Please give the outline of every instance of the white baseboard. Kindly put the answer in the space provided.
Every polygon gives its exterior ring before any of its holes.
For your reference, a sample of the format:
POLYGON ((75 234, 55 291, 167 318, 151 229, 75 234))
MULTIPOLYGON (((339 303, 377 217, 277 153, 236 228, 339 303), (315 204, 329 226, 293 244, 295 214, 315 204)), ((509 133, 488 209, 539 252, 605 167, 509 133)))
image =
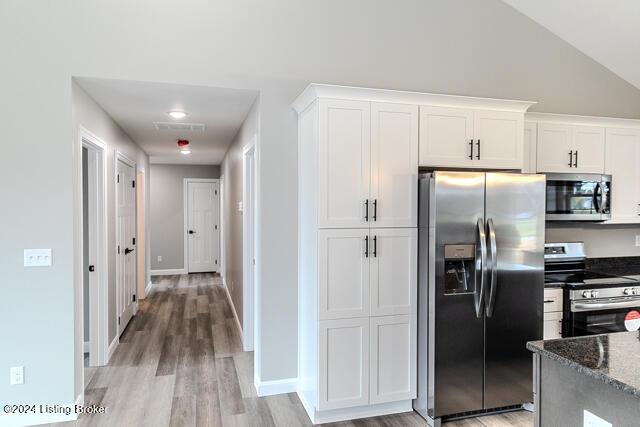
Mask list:
POLYGON ((153 286, 152 282, 150 280, 145 288, 144 292, 145 292, 144 298, 146 298, 150 293, 153 286))
POLYGON ((310 419, 313 424, 321 424, 338 422, 373 417, 402 413, 413 411, 412 400, 406 400, 393 402, 341 409, 318 411, 308 405, 306 401, 301 397, 302 404, 310 419))
POLYGON ((84 341, 84 347, 83 352, 85 353, 89 353, 90 351, 90 342, 88 341, 84 341))
POLYGON ((224 287, 228 301, 232 310, 241 338, 244 348, 244 337, 242 327, 238 316, 232 299, 227 286, 225 285, 224 287))
POLYGON ((108 347, 107 364, 108 364, 119 343, 119 338, 117 335, 108 347))
POLYGON ((154 270, 150 270, 150 275, 152 276, 167 275, 180 275, 189 273, 183 268, 181 269, 174 269, 154 270))
POLYGON ((256 377, 254 383, 256 390, 257 394, 259 397, 296 392, 298 382, 297 378, 292 378, 279 380, 265 381, 261 381, 260 378, 256 377))

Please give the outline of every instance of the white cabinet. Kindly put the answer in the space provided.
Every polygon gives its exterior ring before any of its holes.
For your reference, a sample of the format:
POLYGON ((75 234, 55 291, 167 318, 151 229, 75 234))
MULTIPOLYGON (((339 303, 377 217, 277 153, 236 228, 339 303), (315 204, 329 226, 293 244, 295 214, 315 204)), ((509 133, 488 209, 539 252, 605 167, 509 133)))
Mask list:
POLYGON ((560 288, 549 288, 544 290, 544 303, 543 340, 562 338, 563 303, 563 290, 560 288))
POLYGON ((365 217, 365 202, 369 199, 370 185, 370 103, 361 101, 339 100, 320 100, 319 110, 318 177, 319 216, 318 221, 320 227, 369 227, 365 217))
POLYGON ((371 315, 387 315, 410 314, 415 310, 417 298, 417 229, 371 229, 372 252, 370 273, 371 281, 370 291, 371 299, 371 315))
POLYGON ((416 227, 417 222, 418 126, 418 106, 410 105, 372 102, 371 107, 371 172, 370 177, 371 189, 369 198, 371 204, 370 227, 416 227))
POLYGON ((606 136, 605 174, 612 175, 611 222, 620 223, 640 223, 640 130, 636 129, 607 128, 606 136))
POLYGON ((453 108, 430 106, 420 106, 420 166, 439 167, 521 169, 523 157, 522 145, 523 141, 524 115, 517 112, 453 108))
POLYGON ((319 101, 318 149, 319 211, 318 224, 320 228, 417 227, 418 124, 418 107, 409 105, 332 99, 319 101))
POLYGON ((420 138, 419 161, 420 166, 447 167, 456 167, 467 168, 472 166, 471 152, 473 145, 473 110, 467 109, 420 106, 420 138))
POLYGON ((369 403, 369 318, 356 318, 354 319, 328 320, 320 322, 319 347, 319 410, 326 410, 365 405, 369 403))
POLYGON ((537 142, 537 124, 534 122, 525 122, 524 129, 523 151, 524 155, 523 166, 522 173, 536 173, 537 142))
POLYGON ((319 231, 319 278, 320 286, 319 301, 320 319, 332 319, 368 316, 370 304, 369 299, 370 278, 369 229, 326 229, 319 231))
POLYGON ((537 150, 537 172, 571 173, 588 173, 601 174, 604 170, 604 157, 605 139, 604 128, 595 126, 578 126, 566 124, 546 123, 539 123, 537 131, 538 135, 537 150))
POLYGON ((370 403, 383 403, 401 400, 412 399, 416 397, 416 380, 417 376, 416 365, 417 350, 415 337, 416 331, 415 317, 407 315, 394 316, 372 317, 370 324, 371 339, 370 352, 371 371, 370 380, 370 403))

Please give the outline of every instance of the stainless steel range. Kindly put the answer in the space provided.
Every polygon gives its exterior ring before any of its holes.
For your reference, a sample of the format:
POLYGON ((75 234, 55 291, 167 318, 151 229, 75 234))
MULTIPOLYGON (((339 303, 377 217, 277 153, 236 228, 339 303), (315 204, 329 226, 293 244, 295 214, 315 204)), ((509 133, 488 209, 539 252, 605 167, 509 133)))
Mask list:
POLYGON ((545 243, 545 286, 559 286, 563 287, 563 337, 569 337, 638 330, 640 326, 640 282, 629 278, 611 275, 601 272, 590 271, 586 269, 586 259, 583 243, 545 243))

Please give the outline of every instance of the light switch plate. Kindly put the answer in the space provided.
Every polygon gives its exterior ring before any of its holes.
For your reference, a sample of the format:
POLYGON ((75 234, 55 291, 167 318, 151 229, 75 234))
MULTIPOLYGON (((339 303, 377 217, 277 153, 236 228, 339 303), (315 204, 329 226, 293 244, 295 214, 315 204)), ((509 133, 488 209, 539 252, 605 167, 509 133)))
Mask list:
POLYGON ((163 257, 160 255, 158 255, 157 258, 157 262, 161 262, 163 261, 163 257))
POLYGON ((19 366, 15 367, 11 367, 10 370, 10 385, 15 385, 24 384, 24 367, 22 366, 19 366))
POLYGON ((239 212, 243 212, 243 202, 238 202, 238 210, 239 212))
POLYGON ((24 266, 27 267, 52 266, 52 249, 24 249, 24 266))
POLYGON ((636 235, 635 238, 635 243, 636 247, 640 247, 640 235, 636 235))
POLYGON ((583 427, 612 427, 612 424, 584 409, 584 416, 583 427))

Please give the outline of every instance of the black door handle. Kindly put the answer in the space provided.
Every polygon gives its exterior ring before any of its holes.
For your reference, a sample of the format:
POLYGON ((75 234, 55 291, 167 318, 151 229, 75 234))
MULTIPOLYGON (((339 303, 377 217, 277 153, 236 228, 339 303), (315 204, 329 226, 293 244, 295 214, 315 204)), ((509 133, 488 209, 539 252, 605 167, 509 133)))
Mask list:
POLYGON ((127 255, 132 252, 134 252, 134 249, 127 248, 126 247, 124 252, 126 256, 127 255))
POLYGON ((570 160, 569 161, 568 165, 569 167, 573 167, 573 151, 572 149, 569 153, 570 160))
POLYGON ((94 272, 95 270, 95 266, 93 265, 89 265, 88 267, 88 271, 90 272, 94 272))
POLYGON ((474 145, 473 147, 474 141, 472 138, 469 142, 470 151, 469 158, 471 160, 473 160, 474 152, 474 145))
POLYGON ((477 160, 480 160, 481 152, 481 142, 479 138, 476 143, 477 147, 477 157, 476 155, 477 160))
POLYGON ((194 234, 197 233, 193 230, 188 230, 188 234, 194 234))

